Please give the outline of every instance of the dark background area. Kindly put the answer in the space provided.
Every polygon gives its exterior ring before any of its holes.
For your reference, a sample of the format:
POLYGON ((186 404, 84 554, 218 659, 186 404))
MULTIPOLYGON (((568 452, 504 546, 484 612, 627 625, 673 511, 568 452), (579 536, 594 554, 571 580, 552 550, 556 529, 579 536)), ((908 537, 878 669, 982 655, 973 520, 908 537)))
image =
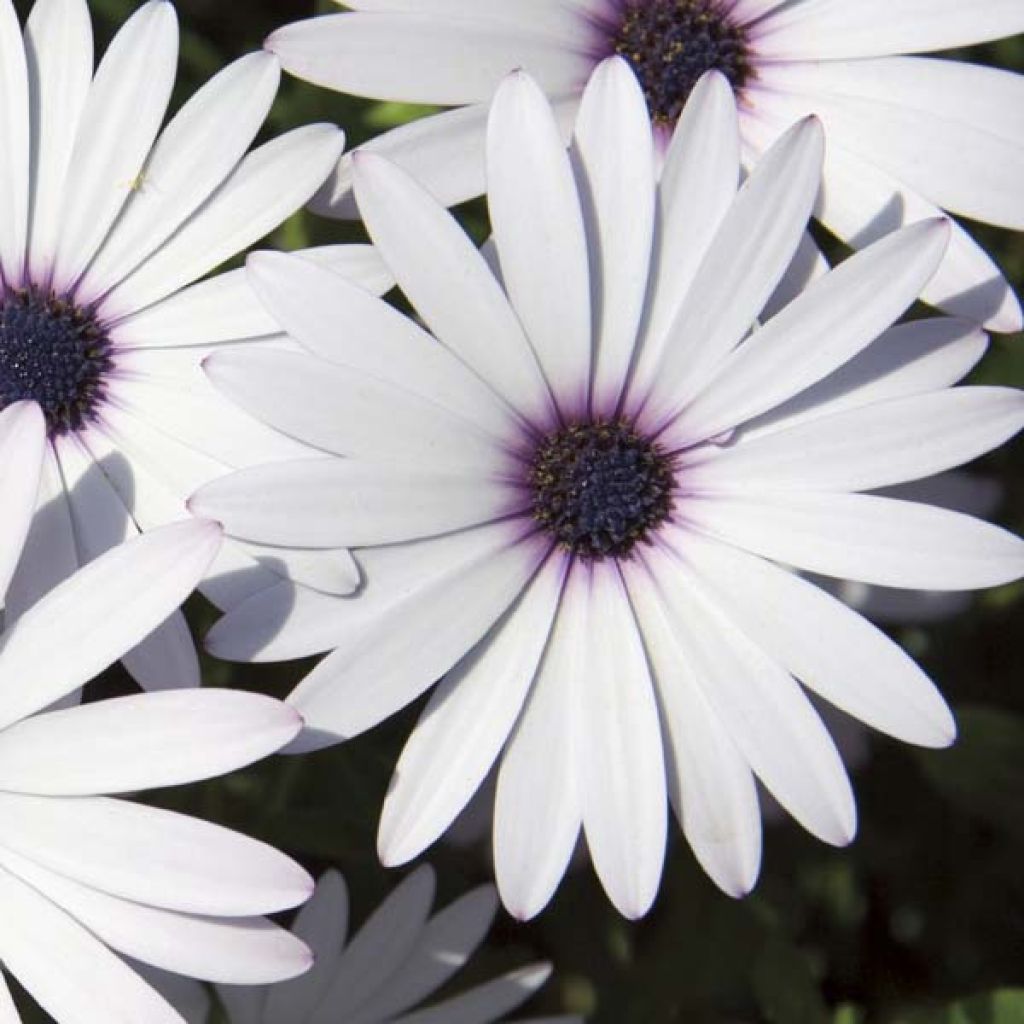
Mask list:
MULTIPOLYGON (((554 961, 558 973, 528 1008, 533 1015, 571 1010, 586 1013, 594 1024, 1010 1024, 1024 1023, 1024 655, 1021 586, 976 595, 968 611, 950 622, 897 629, 894 633, 939 684, 957 712, 961 736, 949 751, 922 752, 870 734, 866 762, 854 773, 861 823, 856 842, 841 851, 820 844, 787 820, 767 826, 762 878, 754 894, 740 903, 724 897, 704 875, 674 827, 659 901, 644 922, 629 923, 616 916, 588 866, 570 873, 548 911, 526 927, 500 915, 488 943, 452 988, 541 957, 554 961)), ((336 865, 350 880, 356 922, 362 921, 402 875, 379 867, 374 846, 377 819, 392 767, 422 705, 345 746, 296 760, 279 758, 218 781, 146 797, 268 839, 317 872, 336 865)), ((177 103, 228 61, 253 49, 272 28, 312 13, 312 5, 289 0, 176 0, 183 32, 177 103)), ((336 121, 355 143, 418 113, 402 104, 368 104, 285 78, 265 135, 313 121, 336 121)), ((438 869, 441 904, 492 877, 486 850, 440 843, 426 857, 438 869)), ((286 695, 309 665, 233 666, 206 659, 205 682, 286 695)), ((1019 531, 1024 525, 1021 446, 1017 443, 979 463, 977 473, 999 479, 1005 492, 995 518, 1019 531)), ((283 248, 361 238, 360 230, 302 213, 283 226, 268 243, 283 248)), ((1024 338, 998 337, 975 377, 988 383, 1024 385, 1024 338)), ((980 227, 977 234, 1007 270, 1019 292, 1024 286, 1024 239, 1010 232, 980 227)), ((1019 37, 957 55, 1003 67, 1024 69, 1024 42, 1019 37)), ((133 8, 135 0, 92 0, 99 42, 104 43, 133 8)), ((477 238, 485 232, 483 205, 476 202, 459 211, 477 238)), ((196 598, 188 610, 198 634, 212 624, 213 610, 196 598)), ((109 693, 132 687, 119 669, 95 684, 109 693)))

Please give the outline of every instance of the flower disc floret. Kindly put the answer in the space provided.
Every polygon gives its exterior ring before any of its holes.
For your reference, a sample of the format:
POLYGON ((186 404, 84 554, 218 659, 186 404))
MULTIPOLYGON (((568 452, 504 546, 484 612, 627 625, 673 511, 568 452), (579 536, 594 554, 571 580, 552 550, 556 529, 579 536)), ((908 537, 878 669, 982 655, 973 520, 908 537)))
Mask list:
POLYGON ((670 126, 675 123, 697 81, 707 71, 716 70, 724 74, 735 90, 741 89, 753 72, 744 27, 731 21, 716 0, 629 0, 625 3, 620 26, 613 39, 614 52, 624 57, 633 68, 641 82, 652 117, 656 123, 670 126))
POLYGON ((585 559, 628 556, 638 542, 646 541, 651 531, 667 519, 672 509, 673 475, 671 461, 654 442, 642 436, 626 420, 598 421, 570 424, 546 436, 538 445, 530 466, 533 516, 568 550, 585 559))
POLYGON ((30 287, 7 292, 0 299, 0 409, 21 400, 34 400, 43 409, 50 437, 78 429, 93 416, 104 395, 104 379, 112 365, 109 340, 104 329, 91 311, 61 297, 30 287))

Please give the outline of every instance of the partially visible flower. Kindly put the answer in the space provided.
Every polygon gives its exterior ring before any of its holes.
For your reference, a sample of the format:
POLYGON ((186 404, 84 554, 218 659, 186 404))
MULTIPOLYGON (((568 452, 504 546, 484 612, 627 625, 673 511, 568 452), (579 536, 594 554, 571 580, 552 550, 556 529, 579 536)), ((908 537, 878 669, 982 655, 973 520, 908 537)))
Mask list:
MULTIPOLYGON (((108 551, 56 587, 2 635, 0 654, 0 962, 59 1024, 180 1024, 181 1017, 115 953, 197 977, 242 984, 291 978, 309 968, 309 954, 302 942, 259 915, 292 907, 308 898, 313 882, 298 865, 265 845, 208 823, 110 796, 213 777, 247 765, 275 751, 295 736, 301 723, 293 710, 269 698, 229 691, 189 689, 111 699, 60 710, 46 709, 115 661, 171 613, 194 588, 221 546, 221 530, 210 522, 190 521, 163 527, 108 551)), ((0 599, 31 514, 45 441, 44 417, 36 406, 19 401, 0 412, 0 599)), ((19 1019, 0 975, 0 1019, 19 1019)))
MULTIPOLYGON (((552 966, 539 962, 419 1009, 414 1009, 463 969, 483 940, 495 916, 497 901, 494 886, 483 886, 463 896, 435 916, 430 916, 436 887, 433 869, 425 865, 408 875, 349 941, 349 896, 343 876, 332 870, 322 875, 313 896, 297 916, 294 931, 313 951, 316 966, 300 978, 271 987, 251 988, 217 986, 231 1024, 487 1024, 501 1020, 535 994, 551 976, 552 966)), ((208 1012, 198 987, 160 979, 178 1006, 189 1009, 188 1024, 203 1024, 208 1012)), ((520 1019, 520 1024, 581 1024, 577 1016, 520 1019)))
MULTIPOLYGON (((238 271, 186 287, 272 230, 311 197, 343 150, 343 134, 331 125, 310 125, 274 139, 247 154, 276 94, 280 73, 277 59, 266 51, 245 56, 220 72, 193 96, 160 133, 175 77, 179 33, 172 3, 149 0, 120 29, 93 74, 93 40, 86 0, 37 0, 22 36, 11 0, 0 0, 0 409, 19 400, 36 400, 45 414, 48 438, 37 516, 7 597, 9 621, 21 615, 48 589, 102 552, 138 531, 187 517, 183 499, 197 486, 233 467, 297 454, 297 447, 223 401, 201 373, 201 360, 213 347, 277 333, 238 271)), ((224 608, 289 574, 314 586, 343 593, 356 583, 348 554, 267 551, 230 542, 218 555, 205 593, 224 608)), ((176 613, 136 650, 126 653, 125 665, 144 687, 198 685, 198 664, 185 621, 176 613)), ((306 254, 371 286, 388 287, 369 247, 341 246, 306 254)))
POLYGON ((1024 397, 1008 388, 951 388, 975 362, 986 338, 972 325, 940 318, 891 327, 941 262, 950 229, 944 220, 916 223, 853 255, 770 318, 759 318, 800 241, 818 191, 824 138, 814 118, 793 126, 738 187, 739 143, 734 99, 724 78, 711 72, 694 91, 656 183, 650 123, 638 81, 620 58, 601 65, 585 93, 569 156, 544 95, 525 73, 503 82, 492 108, 488 139, 489 204, 495 243, 493 270, 443 207, 392 163, 369 152, 357 157, 357 196, 371 236, 435 340, 382 301, 281 253, 249 260, 260 298, 307 352, 222 352, 207 361, 213 381, 265 421, 313 446, 307 459, 245 470, 204 487, 191 506, 224 522, 228 531, 267 542, 352 546, 366 582, 352 598, 265 591, 226 614, 207 639, 218 656, 273 660, 331 651, 289 698, 307 720, 306 749, 359 735, 439 683, 404 751, 385 804, 377 847, 386 864, 406 863, 442 834, 498 760, 494 855, 500 892, 514 914, 532 916, 551 898, 583 827, 596 870, 616 907, 633 917, 649 909, 660 881, 670 799, 698 859, 723 890, 738 895, 754 885, 762 853, 755 773, 803 826, 834 845, 850 841, 857 825, 852 790, 834 745, 796 680, 873 726, 909 742, 940 747, 953 741, 954 719, 932 683, 896 644, 845 605, 775 562, 836 577, 912 589, 981 589, 1024 573, 1024 544, 1006 531, 943 509, 861 492, 938 473, 991 450, 1024 425, 1024 397))
MULTIPOLYGON (((564 132, 569 133, 586 80, 599 62, 611 54, 624 56, 640 76, 658 140, 664 148, 689 93, 703 72, 714 69, 727 76, 739 103, 744 162, 749 168, 796 119, 815 113, 826 125, 828 140, 818 218, 842 239, 860 248, 902 225, 939 215, 941 209, 1016 229, 1024 229, 1024 77, 953 60, 902 56, 967 45, 1024 31, 1024 4, 1016 0, 520 0, 344 0, 355 11, 297 22, 275 31, 265 43, 289 72, 316 84, 371 98, 457 107, 391 131, 361 147, 395 160, 448 205, 484 192, 486 106, 503 75, 520 67, 535 77, 552 101, 564 132)), ((1002 332, 1021 329, 1020 305, 992 260, 959 225, 954 225, 947 257, 924 291, 926 301, 1002 332)), ((318 212, 353 217, 351 159, 345 159, 315 204, 318 212)))

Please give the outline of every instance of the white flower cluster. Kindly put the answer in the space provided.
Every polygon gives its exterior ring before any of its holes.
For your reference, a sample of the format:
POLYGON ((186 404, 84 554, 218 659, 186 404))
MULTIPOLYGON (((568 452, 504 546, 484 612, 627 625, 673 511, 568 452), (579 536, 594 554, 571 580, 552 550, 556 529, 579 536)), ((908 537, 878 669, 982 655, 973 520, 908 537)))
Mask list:
MULTIPOLYGON (((1024 542, 962 510, 992 504, 951 470, 999 446, 1024 427, 1024 397, 1007 387, 957 386, 986 351, 988 331, 1019 331, 1022 307, 986 251, 946 212, 1024 230, 1024 78, 1008 72, 919 55, 1024 31, 1020 0, 347 0, 348 11, 290 24, 212 78, 165 124, 179 55, 177 15, 167 0, 143 2, 95 65, 86 0, 37 0, 23 28, 10 0, 0 3, 0 899, 0 962, 59 1024, 205 1021, 203 993, 179 989, 149 967, 215 983, 234 1024, 487 1024, 526 1001, 550 973, 541 963, 416 1011, 470 956, 496 912, 494 889, 478 889, 431 919, 432 872, 414 871, 347 947, 345 883, 329 872, 289 932, 264 917, 307 901, 314 883, 291 859, 225 829, 115 796, 218 776, 282 749, 295 756, 363 734, 433 689, 396 768, 377 837, 384 865, 409 863, 443 835, 490 777, 497 893, 513 916, 530 919, 549 903, 582 836, 609 899, 628 918, 646 914, 658 895, 671 809, 701 866, 728 895, 750 892, 762 861, 758 782, 810 833, 839 846, 855 836, 856 806, 842 759, 808 692, 891 737, 930 747, 954 741, 954 718, 936 688, 904 650, 854 608, 869 587, 945 594, 1000 585, 1024 576, 1024 542), (379 136, 347 155, 337 127, 311 124, 251 148, 274 101, 281 71, 353 95, 451 108, 379 136), (196 586, 223 614, 205 640, 211 655, 251 663, 327 654, 286 700, 203 687, 192 633, 179 607, 196 586), (306 204, 328 217, 362 219, 373 244, 251 254, 244 268, 206 277, 306 204), (146 693, 83 703, 82 686, 118 659, 146 693), (445 207, 485 193, 493 238, 479 249, 445 207), (806 229, 812 218, 853 250, 833 270, 806 229), (380 297, 396 284, 418 315, 410 318, 380 297), (898 322, 918 299, 940 311, 898 322)), ((0 974, 0 1021, 19 1020, 0 974)))

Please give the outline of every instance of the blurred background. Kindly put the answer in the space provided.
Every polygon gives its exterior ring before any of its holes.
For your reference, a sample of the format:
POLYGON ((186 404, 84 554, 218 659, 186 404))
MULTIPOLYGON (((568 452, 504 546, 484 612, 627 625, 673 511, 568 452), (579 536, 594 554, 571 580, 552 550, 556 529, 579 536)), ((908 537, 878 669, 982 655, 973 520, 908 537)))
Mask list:
MULTIPOLYGON (((487 945, 451 986, 453 990, 538 958, 552 960, 557 974, 519 1016, 575 1011, 597 1024, 1008 1024, 1024 1023, 1024 643, 1024 587, 1018 585, 975 595, 954 618, 932 620, 939 608, 888 628, 937 682, 956 710, 961 736, 952 750, 923 753, 835 720, 853 768, 861 821, 858 839, 844 851, 823 846, 782 816, 767 824, 762 878, 754 894, 740 903, 723 896, 702 873, 676 829, 672 832, 660 898, 645 921, 629 924, 614 913, 586 863, 569 874, 548 911, 525 927, 500 914, 487 945)), ((295 760, 279 758, 210 784, 147 795, 146 800, 200 815, 266 839, 300 859, 316 875, 330 865, 341 869, 351 884, 354 923, 363 921, 404 872, 387 872, 376 863, 376 821, 394 762, 421 708, 419 703, 383 726, 344 746, 295 760)), ((183 30, 176 106, 225 63, 255 48, 274 27, 314 13, 313 4, 300 0, 175 0, 183 30)), ((337 96, 286 77, 264 136, 315 120, 344 126, 351 145, 422 113, 422 109, 337 96)), ((1024 449, 1018 442, 973 467, 975 497, 994 504, 993 518, 1019 532, 1024 528, 1024 449)), ((438 871, 441 905, 492 877, 485 831, 470 821, 460 831, 460 844, 440 843, 427 855, 438 871)), ((205 660, 205 682, 285 695, 309 668, 308 662, 251 668, 205 660)), ((285 249, 363 238, 359 228, 300 213, 265 243, 285 249)), ((975 381, 1024 386, 1024 337, 996 337, 975 381)), ((1020 291, 1024 288, 1024 236, 980 226, 975 230, 1020 291)), ((1017 38, 954 55, 1024 71, 1024 39, 1017 38)), ((136 0, 90 0, 101 46, 136 5, 136 0)), ((487 234, 484 204, 474 202, 458 212, 478 240, 487 234)), ((206 632, 216 613, 199 598, 187 610, 197 633, 206 632)), ((133 686, 118 668, 94 685, 103 692, 127 692, 133 686)), ((26 1003, 25 1021, 44 1020, 26 1003)), ((15 0, 23 18, 30 4, 15 0)))

